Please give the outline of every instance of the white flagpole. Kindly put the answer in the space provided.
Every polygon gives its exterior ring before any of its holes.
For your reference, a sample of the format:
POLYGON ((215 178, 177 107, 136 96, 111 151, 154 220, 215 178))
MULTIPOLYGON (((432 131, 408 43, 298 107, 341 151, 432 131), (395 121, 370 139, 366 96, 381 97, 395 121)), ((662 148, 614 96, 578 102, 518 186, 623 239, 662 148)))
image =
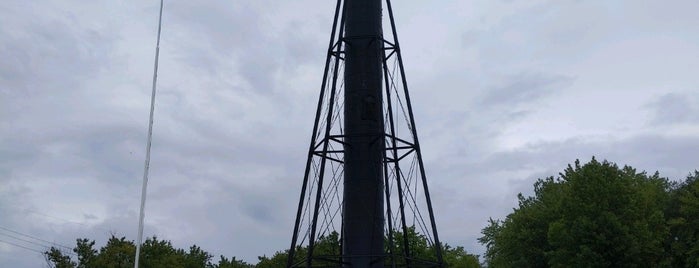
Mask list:
POLYGON ((138 268, 139 264, 140 250, 142 242, 144 223, 144 213, 146 198, 150 159, 154 113, 154 109, 156 92, 157 76, 159 57, 159 48, 162 22, 163 0, 160 0, 160 6, 156 46, 154 64, 154 68, 152 84, 152 90, 150 108, 149 124, 147 137, 146 156, 144 167, 143 180, 141 196, 140 210, 138 232, 135 257, 134 268, 138 268))

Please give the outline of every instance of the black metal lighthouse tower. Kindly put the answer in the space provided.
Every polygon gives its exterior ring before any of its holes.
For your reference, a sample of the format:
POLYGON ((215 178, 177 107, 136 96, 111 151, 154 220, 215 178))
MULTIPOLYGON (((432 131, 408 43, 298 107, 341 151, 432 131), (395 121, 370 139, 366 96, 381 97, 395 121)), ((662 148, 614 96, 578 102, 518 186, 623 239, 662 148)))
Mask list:
POLYGON ((390 0, 337 0, 336 8, 320 94, 288 260, 287 267, 443 267, 442 251, 438 236, 409 95, 390 0), (416 252, 415 236, 428 241, 427 252, 416 252), (383 3, 385 3, 391 30, 386 36, 383 31, 383 3))

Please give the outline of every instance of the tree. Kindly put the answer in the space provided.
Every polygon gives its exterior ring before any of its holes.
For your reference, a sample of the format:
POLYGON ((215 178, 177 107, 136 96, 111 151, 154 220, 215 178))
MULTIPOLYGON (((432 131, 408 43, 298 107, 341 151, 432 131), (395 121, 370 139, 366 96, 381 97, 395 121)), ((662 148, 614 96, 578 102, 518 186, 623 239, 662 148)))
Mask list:
POLYGON ((548 222, 552 222, 560 205, 561 185, 555 181, 552 176, 542 180, 538 180, 534 185, 534 192, 536 197, 525 197, 521 194, 518 195, 519 205, 504 221, 489 219, 489 225, 482 230, 483 236, 478 240, 487 247, 485 258, 487 263, 493 267, 547 267, 545 252, 551 249, 547 241, 548 222))
MULTIPOLYGON (((249 264, 234 257, 230 259, 221 255, 217 263, 211 261, 212 255, 203 250, 199 246, 193 245, 187 250, 175 248, 170 241, 158 239, 154 236, 145 240, 141 247, 139 267, 144 268, 158 268, 162 267, 173 268, 269 268, 286 267, 289 250, 275 252, 271 257, 264 256, 258 257, 259 261, 257 265, 249 264)), ((45 253, 49 265, 55 268, 133 268, 135 249, 135 244, 124 237, 119 238, 112 235, 106 244, 98 250, 94 249, 95 241, 83 238, 76 240, 76 246, 73 251, 77 257, 77 262, 72 260, 71 256, 53 247, 45 253)), ((314 265, 326 265, 331 268, 337 265, 337 260, 333 257, 341 254, 340 239, 338 232, 334 232, 319 237, 315 244, 313 254, 314 258, 314 265)), ((427 237, 415 231, 415 226, 408 228, 408 242, 412 258, 436 261, 435 249, 429 242, 427 237)), ((480 267, 478 256, 467 253, 462 246, 453 248, 447 244, 443 244, 443 257, 447 267, 460 267, 471 268, 480 267)), ((403 253, 403 234, 399 232, 394 232, 394 253, 399 256, 403 253)), ((307 257, 308 247, 297 247, 296 252, 296 263, 301 262, 307 257)), ((399 266, 405 264, 405 258, 396 258, 396 262, 399 266)), ((387 249, 390 241, 386 241, 387 249)))
POLYGON ((191 268, 206 267, 212 257, 208 252, 204 251, 199 247, 195 245, 191 245, 189 251, 186 255, 183 250, 179 250, 177 254, 184 257, 184 268, 191 268))
POLYGON ((481 266, 477 255, 470 254, 466 252, 464 248, 460 246, 453 248, 446 244, 445 243, 444 250, 444 262, 446 263, 446 267, 461 268, 480 268, 481 266))
POLYGON ((74 268, 76 267, 76 263, 72 261, 70 257, 64 254, 58 249, 54 247, 51 247, 48 251, 44 253, 49 264, 53 264, 52 268, 74 268))
POLYGON ((125 237, 118 238, 112 235, 105 246, 101 248, 99 253, 94 262, 95 267, 112 268, 131 268, 134 266, 135 246, 133 242, 125 240, 125 237))
MULTIPOLYGON (((313 254, 314 258, 313 265, 317 265, 321 267, 333 267, 337 266, 337 261, 329 257, 341 255, 340 240, 338 232, 333 232, 326 236, 321 236, 315 244, 313 254)), ((410 248, 410 257, 430 261, 436 261, 435 248, 430 245, 427 237, 417 232, 414 226, 408 228, 408 244, 410 248)), ((480 267, 479 260, 477 255, 469 254, 461 247, 453 248, 447 244, 443 244, 443 258, 447 267, 468 268, 476 268, 480 267)), ((254 267, 261 268, 269 268, 286 267, 288 255, 288 250, 276 252, 272 257, 263 256, 259 257, 259 263, 254 267)), ((404 237, 401 231, 397 231, 393 233, 394 254, 398 256, 403 256, 404 242, 404 237)), ((295 263, 299 263, 307 259, 308 247, 297 247, 295 255, 295 263)), ((405 267, 406 263, 404 258, 399 257, 395 259, 397 267, 405 267)), ((388 251, 390 242, 386 236, 385 246, 388 251)), ((416 263, 417 267, 423 267, 416 263)))
MULTIPOLYGON (((191 267, 205 267, 202 265, 198 266, 192 265, 186 261, 186 255, 183 249, 175 249, 172 245, 170 241, 162 240, 158 240, 156 236, 146 239, 142 245, 140 254, 139 265, 145 268, 166 267, 180 268, 191 267)), ((206 257, 209 257, 207 253, 206 257)), ((204 264, 206 264, 205 260, 204 264)))
POLYGON ((492 220, 482 231, 483 236, 478 240, 487 247, 486 262, 493 267, 655 267, 667 265, 664 246, 668 231, 663 212, 669 200, 670 183, 656 173, 650 176, 627 166, 620 168, 615 164, 605 161, 599 162, 594 159, 582 166, 577 160, 574 167, 569 165, 557 180, 552 177, 538 180, 534 186, 534 196, 525 198, 520 193, 518 207, 502 221, 492 220))
POLYGON ((668 223, 670 231, 666 245, 669 253, 668 256, 672 267, 699 267, 699 171, 694 171, 694 173, 689 175, 685 182, 676 186, 671 195, 671 201, 666 212, 669 218, 668 223))
MULTIPOLYGON (((57 268, 131 268, 134 264, 135 245, 133 241, 128 241, 124 237, 118 238, 112 235, 105 246, 98 251, 94 248, 95 242, 87 239, 76 239, 76 246, 73 251, 77 257, 77 262, 73 261, 70 256, 53 247, 44 253, 50 265, 57 268)), ((233 257, 232 261, 222 256, 218 264, 211 263, 212 255, 195 245, 186 250, 173 247, 170 241, 160 240, 155 236, 145 240, 141 248, 139 266, 143 268, 158 268, 162 267, 173 268, 225 268, 254 267, 246 263, 238 260, 233 257)))
MULTIPOLYGON (((324 256, 340 255, 340 246, 339 235, 336 231, 329 234, 320 236, 314 244, 313 256, 314 258, 314 264, 333 265, 337 265, 337 262, 324 256)), ((288 259, 289 250, 278 251, 271 257, 262 256, 258 257, 259 261, 255 267, 262 268, 267 268, 286 267, 288 259)), ((295 249, 294 262, 298 263, 303 261, 307 258, 308 248, 299 246, 295 249)))
MULTIPOLYGON (((258 257, 259 261, 256 265, 249 264, 234 257, 230 259, 221 255, 217 263, 212 262, 212 255, 203 250, 199 246, 193 245, 187 250, 175 248, 170 241, 157 239, 154 235, 144 241, 141 248, 139 267, 144 268, 250 268, 254 267, 263 268, 287 267, 288 250, 278 251, 270 257, 264 256, 258 257)), ((53 247, 45 253, 49 265, 55 268, 131 268, 134 264, 135 244, 124 237, 119 238, 112 235, 104 246, 98 250, 94 249, 95 241, 84 238, 76 240, 76 246, 73 251, 77 257, 77 262, 72 260, 70 256, 53 247)), ((331 267, 339 266, 337 256, 341 255, 340 236, 336 231, 332 233, 320 236, 315 243, 313 252, 314 266, 331 267)), ((431 244, 428 237, 417 232, 413 226, 408 228, 407 238, 411 258, 436 261, 435 248, 431 244)), ((446 244, 442 244, 443 258, 447 267, 470 268, 480 267, 478 256, 467 253, 462 246, 454 248, 446 244)), ((401 232, 395 231, 393 238, 395 260, 398 267, 405 267, 406 262, 405 258, 401 258, 405 238, 401 232)), ((308 247, 297 247, 295 257, 295 263, 299 263, 307 259, 308 247)), ((385 246, 389 249, 390 242, 386 237, 385 246)), ((387 257, 387 262, 394 260, 387 257)), ((422 267, 419 263, 415 262, 418 267, 422 267)))
POLYGON ((252 268, 256 266, 247 263, 241 260, 236 260, 236 257, 232 257, 230 260, 224 256, 220 256, 220 259, 218 263, 219 264, 211 265, 212 268, 252 268))
POLYGON ((73 250, 77 255, 78 261, 77 268, 89 268, 94 267, 94 263, 97 256, 97 250, 94 249, 95 242, 87 239, 77 239, 76 246, 73 250))

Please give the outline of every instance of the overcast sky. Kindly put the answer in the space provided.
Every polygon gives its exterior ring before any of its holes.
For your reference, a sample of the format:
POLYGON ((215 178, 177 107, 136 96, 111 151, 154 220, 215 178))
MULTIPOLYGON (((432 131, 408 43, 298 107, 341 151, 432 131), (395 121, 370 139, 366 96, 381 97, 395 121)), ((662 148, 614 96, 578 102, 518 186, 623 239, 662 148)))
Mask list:
MULTIPOLYGON (((578 158, 585 162, 594 156, 678 180, 699 167, 699 15, 699 1, 620 1, 516 0, 420 1, 394 1, 394 11, 441 239, 480 255, 485 249, 476 242, 489 217, 500 218, 511 212, 519 192, 530 194, 535 179, 556 174, 578 158)), ((215 255, 237 256, 254 263, 257 256, 285 249, 289 245, 321 78, 335 0, 274 1, 270 0, 199 1, 165 0, 145 235, 168 239, 181 248, 195 243, 215 255)), ((46 264, 39 253, 49 241, 72 247, 79 236, 95 239, 101 247, 111 232, 135 241, 147 128, 152 68, 159 1, 2 0, 0 8, 0 267, 42 267, 46 264), (37 240, 7 230, 43 239, 37 240)))

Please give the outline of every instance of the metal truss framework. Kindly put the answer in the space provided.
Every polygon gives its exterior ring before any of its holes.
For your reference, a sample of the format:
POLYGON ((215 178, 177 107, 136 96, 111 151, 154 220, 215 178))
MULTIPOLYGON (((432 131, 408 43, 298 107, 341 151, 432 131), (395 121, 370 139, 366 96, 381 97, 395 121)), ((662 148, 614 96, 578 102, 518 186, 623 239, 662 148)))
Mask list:
MULTIPOLYGON (((438 235, 412 108, 390 0, 386 0, 392 40, 379 36, 366 37, 382 43, 384 94, 383 110, 386 121, 384 135, 375 135, 376 142, 385 142, 383 169, 384 176, 386 228, 385 233, 388 242, 383 255, 370 257, 384 262, 386 267, 443 267, 442 248, 438 235), (414 257, 408 235, 416 225, 429 242, 435 258, 423 259, 414 257), (429 225, 424 221, 420 209, 427 209, 429 225), (397 124, 397 115, 402 114, 406 122, 397 124), (425 197, 421 204, 418 200, 420 190, 425 197), (400 110, 395 110, 396 100, 400 110), (394 237, 397 231, 402 237, 394 237), (400 245, 396 245, 393 241, 399 241, 400 245), (398 207, 397 211, 393 211, 394 206, 398 207)), ((341 248, 330 254, 315 254, 319 239, 330 236, 332 231, 342 230, 341 221, 335 220, 342 209, 342 196, 343 156, 346 136, 342 129, 342 104, 341 92, 344 84, 339 73, 343 66, 345 46, 352 44, 352 39, 344 36, 346 2, 352 0, 337 0, 320 93, 308 155, 289 254, 287 267, 339 267, 347 264, 343 259, 341 248)), ((339 232, 340 240, 343 234, 339 232)))

